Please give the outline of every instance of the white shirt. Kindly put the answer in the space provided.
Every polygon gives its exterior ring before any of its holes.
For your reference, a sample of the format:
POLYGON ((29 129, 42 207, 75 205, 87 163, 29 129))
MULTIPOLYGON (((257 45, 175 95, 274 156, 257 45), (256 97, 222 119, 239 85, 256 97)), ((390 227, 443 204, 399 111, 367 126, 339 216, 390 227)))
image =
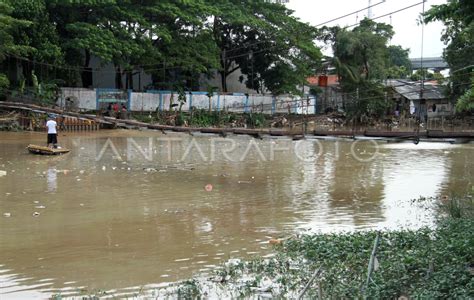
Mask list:
POLYGON ((46 126, 48 129, 48 134, 57 134, 57 132, 56 128, 57 124, 56 121, 52 120, 48 120, 46 124, 46 126))

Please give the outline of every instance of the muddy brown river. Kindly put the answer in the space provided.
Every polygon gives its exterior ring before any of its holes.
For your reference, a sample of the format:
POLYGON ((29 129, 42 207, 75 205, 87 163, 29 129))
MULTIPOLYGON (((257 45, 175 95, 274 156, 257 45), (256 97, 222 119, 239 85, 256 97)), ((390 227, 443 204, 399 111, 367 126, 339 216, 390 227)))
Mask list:
POLYGON ((82 294, 81 290, 91 291, 104 290, 123 295, 158 286, 210 271, 215 265, 231 258, 248 258, 255 254, 266 255, 270 253, 269 238, 286 236, 299 232, 329 232, 351 230, 413 228, 433 224, 433 211, 423 206, 411 204, 413 199, 462 193, 473 188, 474 144, 454 145, 447 143, 389 143, 381 141, 304 140, 300 141, 266 138, 259 140, 244 136, 221 137, 145 131, 114 131, 90 133, 66 133, 59 136, 59 144, 72 150, 69 154, 54 157, 29 154, 25 148, 28 144, 44 144, 45 135, 41 133, 0 133, 0 299, 43 299, 59 293, 64 296, 82 294))

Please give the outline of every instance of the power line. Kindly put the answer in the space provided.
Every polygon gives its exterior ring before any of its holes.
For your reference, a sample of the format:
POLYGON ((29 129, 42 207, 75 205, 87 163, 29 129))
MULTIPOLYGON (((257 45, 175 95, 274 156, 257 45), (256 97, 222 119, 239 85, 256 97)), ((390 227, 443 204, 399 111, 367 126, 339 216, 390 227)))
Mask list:
MULTIPOLYGON (((90 70, 90 67, 83 67, 61 66, 56 65, 42 62, 35 61, 27 58, 9 54, 9 56, 15 57, 22 60, 28 61, 32 63, 41 65, 48 66, 59 69, 80 71, 96 73, 105 73, 116 74, 116 71, 108 71, 90 70)), ((147 69, 148 72, 165 70, 180 69, 186 67, 199 66, 202 64, 186 64, 178 66, 167 67, 147 69)), ((373 20, 397 13, 410 8, 419 5, 425 1, 409 6, 403 8, 381 16, 370 19, 373 20)), ((132 70, 137 69, 148 66, 164 65, 166 62, 158 62, 154 64, 133 65, 129 66, 132 70)), ((244 48, 246 48, 262 43, 269 41, 258 41, 258 42, 250 44, 236 48, 227 50, 229 52, 244 48)), ((233 56, 227 56, 226 58, 227 60, 250 55, 252 51, 247 52, 233 56)), ((261 53, 279 46, 278 45, 274 45, 269 47, 261 49, 252 53, 254 54, 261 53)), ((315 26, 320 26, 335 20, 333 19, 322 23, 315 26)), ((372 7, 381 4, 385 2, 385 0, 370 6, 372 7)), ((348 15, 349 15, 362 11, 369 7, 364 8, 359 10, 348 15)), ((356 26, 360 24, 360 22, 350 26, 343 27, 346 28, 356 26)), ((345 15, 335 19, 338 19, 345 17, 346 15, 345 15)))
POLYGON ((315 27, 318 27, 337 20, 350 16, 354 14, 356 14, 365 10, 376 6, 381 4, 385 3, 385 0, 382 1, 372 5, 370 5, 364 8, 353 12, 336 18, 329 20, 319 24, 315 25, 315 27))
MULTIPOLYGON (((381 4, 385 2, 387 0, 384 0, 380 2, 361 9, 351 13, 336 18, 319 24, 313 27, 317 27, 334 21, 351 15, 365 10, 371 7, 374 7, 381 4)), ((238 47, 227 50, 227 53, 235 51, 241 49, 246 48, 263 43, 270 42, 267 40, 263 41, 260 41, 243 46, 238 47)), ((156 62, 158 63, 150 64, 145 64, 133 65, 129 66, 133 69, 149 66, 163 65, 167 62, 156 62)), ((226 57, 228 59, 245 56, 245 55, 249 55, 249 53, 244 53, 246 54, 240 54, 236 56, 232 56, 226 57)), ((38 64, 49 65, 54 67, 58 67, 56 66, 51 64, 32 61, 33 62, 38 64)), ((80 68, 87 69, 87 67, 72 67, 69 69, 73 70, 77 70, 80 68)), ((266 50, 271 49, 277 45, 273 45, 273 46, 261 50, 266 50)), ((161 68, 159 69, 155 69, 158 70, 162 70, 161 68)), ((116 73, 114 72, 109 72, 112 73, 116 73)))
MULTIPOLYGON (((382 4, 386 2, 386 0, 384 0, 380 2, 373 5, 370 5, 366 7, 353 12, 345 15, 340 16, 335 18, 321 23, 316 25, 314 25, 314 27, 318 27, 332 22, 346 17, 360 12, 365 10, 376 6, 382 4)), ((259 41, 254 43, 253 43, 243 46, 235 48, 228 50, 228 52, 230 52, 238 50, 244 48, 248 48, 252 46, 267 42, 269 41, 259 41)))
MULTIPOLYGON (((409 6, 408 6, 401 9, 397 10, 391 12, 374 18, 369 19, 371 20, 374 20, 388 16, 389 16, 396 13, 406 10, 424 3, 426 0, 423 1, 409 6)), ((352 27, 359 25, 360 25, 361 22, 359 22, 357 23, 349 26, 345 26, 344 29, 352 27)))
MULTIPOLYGON (((91 73, 108 74, 106 73, 117 74, 113 71, 91 70, 87 68, 81 67, 77 67, 59 66, 51 64, 46 63, 42 63, 30 60, 26 58, 21 57, 14 55, 9 55, 9 56, 35 64, 40 65, 44 65, 59 69, 78 71, 83 71, 91 73)), ((149 71, 157 71, 164 70, 179 69, 184 67, 182 66, 176 66, 174 67, 168 67, 146 70, 149 71)), ((356 92, 351 92, 347 93, 342 93, 342 95, 349 95, 356 94, 356 92)), ((263 49, 259 51, 253 52, 253 54, 264 52, 267 50, 263 49)), ((246 55, 244 54, 233 56, 234 58, 246 55)), ((469 68, 470 66, 457 70, 460 71, 469 68)), ((366 90, 364 91, 369 91, 376 90, 376 88, 372 89, 366 90)), ((471 74, 472 73, 461 74, 457 74, 458 76, 461 75, 471 74)), ((452 76, 448 76, 443 79, 448 79, 452 76)), ((196 64, 190 64, 186 66, 194 65, 198 65, 196 64)), ((275 47, 277 46, 272 46, 275 47)))
MULTIPOLYGON (((31 63, 35 65, 46 66, 53 68, 73 71, 95 73, 108 74, 116 74, 116 71, 109 71, 101 70, 97 69, 95 70, 90 67, 66 66, 36 61, 28 58, 12 54, 5 55, 11 57, 31 63)), ((175 66, 163 67, 159 68, 145 69, 147 72, 167 70, 182 69, 188 67, 196 66, 200 66, 203 64, 193 63, 188 63, 175 66)), ((250 55, 251 53, 254 54, 265 52, 268 50, 278 47, 279 46, 275 45, 270 47, 262 49, 258 51, 250 51, 250 52, 233 56, 226 56, 226 59, 231 59, 250 55)), ((137 66, 130 66, 130 70, 137 70, 137 66)), ((160 63, 156 65, 163 64, 160 63)), ((283 46, 280 47, 283 49, 283 46)))
MULTIPOLYGON (((65 66, 34 61, 27 58, 22 57, 10 54, 9 56, 35 64, 39 65, 48 66, 53 68, 74 71, 94 73, 105 74, 109 73, 112 74, 116 74, 116 71, 107 71, 96 69, 96 70, 89 68, 85 67, 81 67, 65 66)), ((203 64, 195 63, 190 63, 174 66, 166 66, 165 67, 164 63, 158 63, 154 64, 149 64, 148 66, 160 65, 164 65, 164 66, 160 68, 154 68, 145 70, 149 72, 165 70, 181 69, 189 67, 197 66, 201 66, 203 64)), ((262 49, 258 51, 251 51, 233 56, 226 57, 226 59, 231 59, 246 56, 252 54, 254 55, 278 47, 278 45, 273 45, 273 46, 262 49)), ((405 10, 421 4, 426 1, 423 1, 394 11, 384 15, 374 18, 370 19, 373 20, 388 16, 405 10)), ((256 43, 247 45, 241 48, 249 47, 258 43, 269 42, 267 41, 261 41, 256 43)), ((136 65, 130 66, 133 70, 135 68, 139 68, 142 66, 146 66, 148 65, 136 65)), ((344 27, 346 28, 355 26, 361 24, 359 23, 350 26, 344 27)), ((383 3, 386 1, 383 1, 371 6, 375 6, 383 3)), ((351 14, 353 14, 363 10, 368 9, 366 8, 357 11, 351 14)), ((326 23, 333 21, 334 20, 332 20, 325 22, 316 26, 326 23)), ((287 46, 286 44, 281 46, 286 48, 287 46)), ((232 51, 240 48, 237 48, 229 50, 232 51)), ((341 16, 340 18, 345 17, 341 16)))

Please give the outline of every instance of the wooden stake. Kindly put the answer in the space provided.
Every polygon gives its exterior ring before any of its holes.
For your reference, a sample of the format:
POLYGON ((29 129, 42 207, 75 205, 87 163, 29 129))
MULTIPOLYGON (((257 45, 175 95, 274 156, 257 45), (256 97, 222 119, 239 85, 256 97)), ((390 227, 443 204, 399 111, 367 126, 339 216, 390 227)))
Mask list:
POLYGON ((297 298, 298 300, 302 299, 302 298, 311 284, 315 279, 321 272, 321 267, 319 267, 314 273, 313 275, 304 288, 300 293, 298 297, 297 298))

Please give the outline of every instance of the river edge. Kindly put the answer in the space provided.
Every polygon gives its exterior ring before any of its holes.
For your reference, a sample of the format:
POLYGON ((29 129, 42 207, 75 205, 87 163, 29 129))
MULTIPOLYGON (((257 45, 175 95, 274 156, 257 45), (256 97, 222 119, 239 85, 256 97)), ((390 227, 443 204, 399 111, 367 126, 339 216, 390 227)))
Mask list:
MULTIPOLYGON (((234 261, 228 262, 229 270, 225 272, 224 280, 220 277, 215 275, 204 279, 204 281, 200 278, 187 280, 181 285, 173 285, 170 289, 169 287, 165 288, 156 289, 150 294, 141 293, 136 294, 138 298, 142 297, 144 299, 153 298, 153 292, 156 295, 160 295, 160 299, 163 297, 177 298, 184 297, 183 295, 191 295, 190 298, 207 297, 212 298, 216 293, 212 292, 212 288, 206 288, 205 285, 207 285, 209 281, 218 285, 232 285, 232 280, 236 280, 238 279, 231 276, 238 276, 239 268, 243 270, 252 270, 262 268, 266 270, 266 264, 272 265, 277 263, 268 262, 266 257, 255 258, 257 266, 253 266, 255 260, 250 260, 246 262, 238 261, 234 261), (231 275, 227 273, 234 273, 237 275, 231 275), (235 269, 230 268, 235 266, 235 269), (250 264, 250 267, 246 266, 250 264)), ((276 297, 268 291, 269 281, 264 281, 267 277, 264 274, 259 280, 257 285, 255 285, 246 281, 243 297, 262 297, 269 296, 276 297)), ((289 243, 295 241, 295 243, 299 243, 299 247, 303 247, 306 240, 298 241, 304 238, 301 236, 297 236, 292 239, 283 242, 283 247, 282 245, 278 245, 273 256, 277 256, 282 252, 287 255, 289 250, 285 246, 289 243)), ((364 247, 367 247, 368 250, 360 248, 360 251, 364 251, 365 256, 365 262, 366 264, 368 259, 366 258, 370 256, 370 248, 373 247, 374 237, 373 232, 369 239, 367 236, 368 242, 363 242, 364 247)), ((303 288, 305 282, 309 281, 312 275, 312 271, 314 272, 316 266, 313 263, 310 267, 314 270, 308 270, 300 279, 298 287, 303 288)), ((87 292, 86 294, 100 295, 106 297, 114 294, 113 293, 107 292, 103 292, 91 293, 87 292)), ((304 261, 299 264, 295 264, 300 272, 306 272, 301 268, 307 264, 308 264, 308 261, 304 261)), ((289 297, 297 297, 297 290, 295 289, 292 293, 285 296, 289 297)), ((228 297, 239 298, 240 292, 236 292, 228 297)), ((382 240, 386 239, 392 243, 390 236, 382 236, 382 240)), ((437 233, 433 231, 429 231, 430 238, 437 233)), ((227 296, 220 294, 220 297, 216 296, 213 298, 226 298, 227 296)), ((291 269, 287 268, 282 270, 287 273, 290 273, 291 269)), ((464 228, 472 228, 472 222, 470 225, 462 226, 464 228)), ((414 239, 423 239, 423 235, 419 236, 417 232, 417 238, 414 239)), ((288 264, 294 263, 292 259, 285 262, 288 264)), ((467 244, 472 243, 472 238, 466 241, 467 244)), ((463 294, 460 296, 457 294, 451 297, 458 296, 456 297, 467 296, 463 294)), ((401 250, 411 251, 414 249, 409 248, 401 250)), ((227 264, 220 268, 227 269, 227 264)), ((272 243, 279 244, 278 239, 272 243)), ((363 279, 363 271, 359 277, 363 279)), ((278 288, 271 286, 271 290, 278 288)), ((431 295, 430 298, 436 298, 435 296, 431 295)), ((438 268, 446 268, 443 265, 438 268)), ((216 272, 220 272, 221 269, 217 269, 216 272)), ((408 294, 402 294, 403 297, 408 294)), ((373 297, 378 298, 383 296, 381 296, 373 297)), ((451 265, 447 265, 447 267, 451 267, 451 265)), ((447 296, 443 294, 444 297, 449 297, 447 296)), ((471 248, 469 250, 472 254, 471 248)), ((309 292, 306 296, 310 295, 309 292)), ((469 266, 466 268, 469 270, 469 266)), ((120 298, 120 295, 116 296, 120 298)))
POLYGON ((360 231, 341 233, 317 234, 299 234, 286 238, 269 240, 274 247, 271 255, 259 256, 247 260, 231 259, 218 267, 209 275, 197 275, 190 279, 157 287, 145 287, 132 294, 121 293, 115 295, 113 291, 80 291, 78 295, 54 295, 49 299, 75 299, 79 297, 90 299, 114 298, 155 299, 323 299, 331 298, 400 299, 471 299, 474 295, 474 233, 472 229, 474 225, 474 186, 469 195, 461 197, 453 196, 448 199, 418 199, 414 205, 431 205, 434 201, 442 200, 438 208, 439 218, 434 228, 425 227, 415 230, 373 231, 360 231))
POLYGON ((237 134, 244 134, 260 138, 264 135, 288 137, 297 140, 307 137, 334 136, 342 137, 387 138, 401 140, 413 140, 417 142, 424 138, 440 140, 445 139, 453 139, 449 142, 464 143, 474 140, 474 129, 471 121, 464 120, 457 123, 452 120, 452 124, 419 123, 413 118, 404 119, 390 118, 383 120, 371 120, 366 123, 355 126, 352 122, 348 122, 343 114, 336 113, 324 115, 309 115, 283 114, 267 115, 256 112, 252 112, 240 114, 228 112, 197 110, 187 114, 178 111, 172 112, 148 113, 127 113, 125 118, 119 118, 102 115, 95 111, 83 113, 65 111, 55 108, 44 107, 36 105, 11 102, 0 102, 0 107, 13 112, 25 112, 30 120, 25 122, 25 117, 21 117, 22 122, 17 123, 11 115, 10 123, 0 124, 0 128, 14 131, 23 128, 42 130, 41 125, 47 114, 53 114, 61 118, 58 122, 61 131, 64 118, 73 122, 65 126, 69 131, 88 130, 97 130, 99 126, 105 128, 146 129, 181 132, 192 134, 198 132, 225 136, 232 133, 237 134))

